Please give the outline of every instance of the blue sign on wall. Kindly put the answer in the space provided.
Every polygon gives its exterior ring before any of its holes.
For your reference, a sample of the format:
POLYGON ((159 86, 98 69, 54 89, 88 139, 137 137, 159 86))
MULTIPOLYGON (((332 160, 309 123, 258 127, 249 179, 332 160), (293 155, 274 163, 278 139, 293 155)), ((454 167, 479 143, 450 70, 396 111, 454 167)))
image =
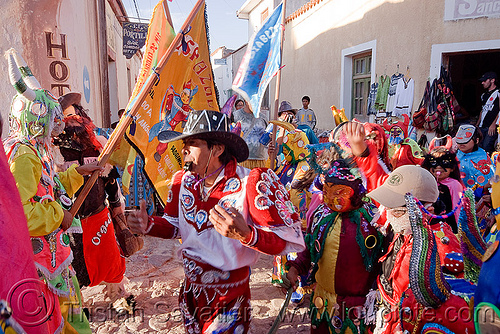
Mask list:
POLYGON ((89 74, 88 70, 86 66, 84 66, 83 73, 83 79, 84 95, 86 102, 89 103, 90 101, 90 81, 89 74))

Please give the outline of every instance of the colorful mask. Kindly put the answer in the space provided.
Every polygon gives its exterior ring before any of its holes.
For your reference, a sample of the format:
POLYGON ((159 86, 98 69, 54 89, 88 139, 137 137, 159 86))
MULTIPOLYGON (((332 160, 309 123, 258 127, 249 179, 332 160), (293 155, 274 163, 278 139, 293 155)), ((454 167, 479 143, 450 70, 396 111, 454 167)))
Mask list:
POLYGON ((382 125, 389 134, 389 145, 399 144, 408 136, 409 116, 403 113, 404 121, 388 121, 386 117, 382 125))
POLYGON ((379 124, 371 123, 363 123, 366 134, 366 140, 374 144, 377 149, 377 152, 381 160, 389 167, 389 164, 388 141, 383 128, 379 124))
POLYGON ((339 212, 347 212, 353 209, 351 201, 351 198, 354 194, 354 190, 350 187, 346 185, 334 184, 330 183, 326 183, 323 187, 323 195, 324 201, 327 206, 334 211, 339 212))
POLYGON ((415 141, 409 138, 407 138, 401 142, 401 146, 397 149, 392 158, 390 162, 394 170, 395 169, 400 166, 407 165, 421 165, 424 160, 424 156, 422 150, 415 141))
POLYGON ((332 162, 331 167, 325 174, 325 183, 323 187, 323 198, 328 207, 334 211, 341 212, 347 212, 358 208, 361 204, 361 199, 364 195, 365 191, 358 173, 355 168, 351 168, 345 160, 340 159, 332 162))
POLYGON ((42 89, 24 60, 13 48, 7 52, 9 67, 9 75, 11 83, 18 93, 13 99, 11 106, 10 123, 10 136, 14 136, 20 139, 31 140, 37 138, 41 138, 61 133, 64 128, 63 115, 59 102, 49 91, 42 89))

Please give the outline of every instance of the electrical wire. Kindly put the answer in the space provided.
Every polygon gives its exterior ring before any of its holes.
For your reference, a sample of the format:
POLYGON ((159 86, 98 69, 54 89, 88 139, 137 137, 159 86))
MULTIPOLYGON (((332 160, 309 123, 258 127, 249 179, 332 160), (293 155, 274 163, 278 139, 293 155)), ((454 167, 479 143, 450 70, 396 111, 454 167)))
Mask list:
POLYGON ((140 23, 141 21, 138 8, 136 0, 133 0, 133 1, 137 15, 137 16, 139 20, 140 23))

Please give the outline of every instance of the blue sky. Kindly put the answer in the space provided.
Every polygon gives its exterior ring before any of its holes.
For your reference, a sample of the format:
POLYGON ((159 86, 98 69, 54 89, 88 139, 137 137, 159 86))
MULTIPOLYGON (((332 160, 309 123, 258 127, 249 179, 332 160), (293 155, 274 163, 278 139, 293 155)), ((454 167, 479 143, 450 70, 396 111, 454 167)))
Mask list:
MULTIPOLYGON (((248 41, 248 21, 236 18, 236 12, 246 0, 206 0, 208 12, 210 39, 210 49, 212 51, 221 46, 225 46, 230 49, 236 49, 248 41)), ((169 7, 175 30, 179 30, 197 0, 173 0, 168 2, 169 7)), ((157 0, 136 0, 137 5, 140 17, 149 20, 151 17, 153 9, 158 2, 157 0)), ((122 0, 129 16, 137 18, 137 14, 133 0, 122 0)), ((134 18, 130 21, 137 21, 134 18)))

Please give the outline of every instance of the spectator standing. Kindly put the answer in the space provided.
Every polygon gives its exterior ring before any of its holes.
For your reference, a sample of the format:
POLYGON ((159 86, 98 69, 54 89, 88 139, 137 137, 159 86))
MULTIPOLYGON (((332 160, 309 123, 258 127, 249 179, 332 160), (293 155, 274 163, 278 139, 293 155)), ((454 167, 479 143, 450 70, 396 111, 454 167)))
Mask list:
POLYGON ((241 99, 236 102, 236 109, 233 114, 234 122, 240 122, 241 126, 241 135, 247 144, 249 149, 249 155, 248 159, 240 164, 244 167, 251 169, 261 167, 265 167, 267 159, 268 158, 266 148, 259 140, 266 130, 267 123, 264 119, 255 117, 249 107, 248 103, 243 102, 241 99), (238 108, 242 104, 243 104, 243 108, 238 108))
POLYGON ((486 72, 479 80, 487 91, 481 95, 482 108, 478 122, 476 125, 480 130, 483 136, 483 140, 480 145, 486 152, 491 153, 494 151, 494 147, 497 136, 497 125, 499 110, 499 91, 496 84, 497 76, 496 72, 486 72))
POLYGON ((314 111, 311 109, 309 109, 310 100, 310 96, 305 96, 302 98, 302 102, 303 108, 299 109, 296 115, 297 125, 307 125, 313 130, 315 129, 316 123, 316 117, 314 111))

